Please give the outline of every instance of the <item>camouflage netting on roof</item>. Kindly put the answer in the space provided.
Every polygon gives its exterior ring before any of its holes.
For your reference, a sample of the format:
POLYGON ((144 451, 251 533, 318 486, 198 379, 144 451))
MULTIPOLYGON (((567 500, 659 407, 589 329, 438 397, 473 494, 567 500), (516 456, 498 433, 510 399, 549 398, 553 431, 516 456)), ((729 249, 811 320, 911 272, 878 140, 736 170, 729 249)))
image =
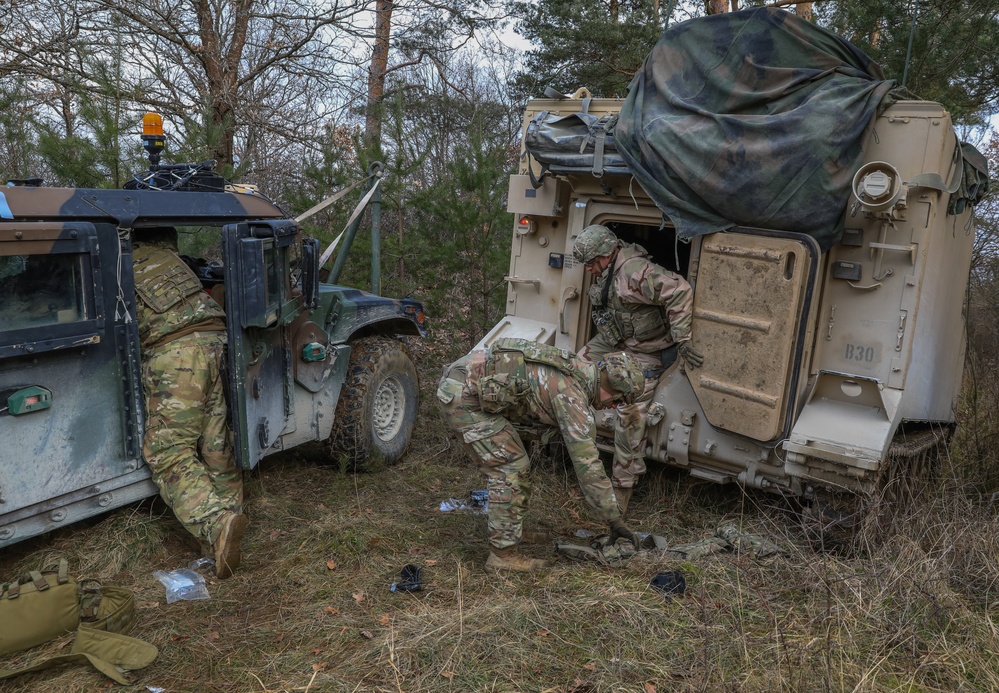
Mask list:
POLYGON ((840 238, 842 214, 850 198, 850 182, 862 159, 865 129, 894 83, 886 80, 879 66, 846 40, 780 9, 760 8, 685 21, 666 30, 631 83, 615 132, 617 147, 640 183, 676 226, 679 236, 688 238, 740 225, 804 232, 814 236, 825 250, 840 238))

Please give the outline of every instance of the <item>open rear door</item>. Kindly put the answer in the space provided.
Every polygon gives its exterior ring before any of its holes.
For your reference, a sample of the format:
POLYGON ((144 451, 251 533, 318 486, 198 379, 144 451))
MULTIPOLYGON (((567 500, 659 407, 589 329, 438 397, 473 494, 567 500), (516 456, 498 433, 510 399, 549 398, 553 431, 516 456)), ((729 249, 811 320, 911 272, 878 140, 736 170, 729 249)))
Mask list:
POLYGON ((295 427, 292 390, 293 384, 290 326, 305 308, 301 297, 292 294, 291 261, 297 254, 297 226, 289 220, 242 223, 225 226, 221 235, 225 269, 225 306, 228 329, 228 379, 229 407, 233 425, 235 454, 239 465, 245 469, 254 468, 281 434, 295 427))
POLYGON ((815 240, 802 234, 738 228, 704 237, 701 246, 694 293, 693 337, 696 348, 704 355, 703 367, 688 371, 692 387, 710 425, 763 442, 785 438, 790 427, 806 325, 820 253, 815 240))

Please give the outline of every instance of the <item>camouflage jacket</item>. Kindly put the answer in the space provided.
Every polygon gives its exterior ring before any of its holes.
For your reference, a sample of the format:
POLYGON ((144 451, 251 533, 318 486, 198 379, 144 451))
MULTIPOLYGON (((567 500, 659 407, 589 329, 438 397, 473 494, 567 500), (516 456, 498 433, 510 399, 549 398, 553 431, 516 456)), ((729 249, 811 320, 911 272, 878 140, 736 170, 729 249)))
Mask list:
POLYGON ((616 345, 615 349, 651 354, 660 352, 676 343, 691 340, 692 289, 683 277, 665 269, 651 261, 646 250, 638 245, 632 244, 621 247, 613 264, 594 282, 589 291, 593 312, 593 319, 602 342, 616 345))
POLYGON ((133 263, 136 297, 136 311, 141 347, 145 349, 155 348, 192 332, 225 330, 224 313, 219 305, 204 291, 198 278, 173 249, 157 243, 140 241, 133 244, 133 263))

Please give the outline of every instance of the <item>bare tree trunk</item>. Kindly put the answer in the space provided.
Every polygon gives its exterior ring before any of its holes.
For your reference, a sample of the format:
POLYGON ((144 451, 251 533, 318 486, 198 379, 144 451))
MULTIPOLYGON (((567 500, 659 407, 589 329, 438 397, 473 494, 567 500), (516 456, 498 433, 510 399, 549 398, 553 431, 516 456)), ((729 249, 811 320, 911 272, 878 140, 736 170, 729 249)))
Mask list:
POLYGON ((708 15, 713 15, 729 12, 729 0, 706 0, 706 10, 708 15))
POLYGON ((367 107, 365 125, 365 137, 369 143, 381 142, 382 110, 389 52, 392 14, 394 9, 394 0, 376 0, 375 38, 368 78, 367 107))
POLYGON ((211 155, 222 167, 231 169, 234 165, 234 144, 237 125, 234 116, 234 100, 237 94, 239 65, 245 47, 252 0, 234 0, 232 4, 234 15, 234 21, 227 50, 224 38, 218 35, 213 9, 209 0, 195 0, 194 4, 198 23, 201 48, 198 57, 205 71, 208 100, 208 144, 211 155))
POLYGON ((404 281, 406 277, 405 272, 404 234, 404 218, 405 214, 404 197, 404 191, 401 191, 397 203, 397 230, 399 246, 398 273, 398 278, 404 281))

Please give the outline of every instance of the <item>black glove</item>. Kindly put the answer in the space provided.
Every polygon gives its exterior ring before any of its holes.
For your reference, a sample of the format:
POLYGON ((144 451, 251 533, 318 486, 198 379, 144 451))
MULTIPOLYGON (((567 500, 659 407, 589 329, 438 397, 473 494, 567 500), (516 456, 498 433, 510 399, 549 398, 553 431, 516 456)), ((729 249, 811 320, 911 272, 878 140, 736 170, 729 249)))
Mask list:
POLYGON ((695 368, 700 367, 703 363, 704 359, 701 353, 694 349, 691 343, 688 341, 680 344, 678 348, 679 355, 684 361, 687 366, 691 368, 695 368))
POLYGON ((631 542, 636 549, 639 547, 640 540, 636 534, 626 526, 622 520, 619 519, 611 522, 610 527, 610 541, 613 545, 619 539, 623 538, 631 542))

